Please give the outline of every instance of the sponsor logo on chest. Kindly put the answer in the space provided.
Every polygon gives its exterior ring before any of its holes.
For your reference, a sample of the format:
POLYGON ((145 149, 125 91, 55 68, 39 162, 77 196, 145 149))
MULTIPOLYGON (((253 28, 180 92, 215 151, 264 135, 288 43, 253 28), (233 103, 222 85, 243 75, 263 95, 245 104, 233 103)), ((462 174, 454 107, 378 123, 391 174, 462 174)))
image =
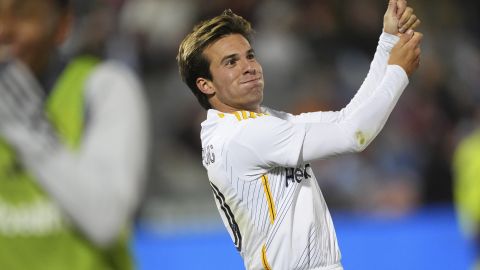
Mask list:
POLYGON ((304 180, 308 180, 308 179, 312 178, 311 168, 310 164, 305 164, 304 166, 295 168, 285 168, 285 184, 287 188, 289 186, 289 182, 292 184, 296 182, 296 183, 300 183, 304 180))

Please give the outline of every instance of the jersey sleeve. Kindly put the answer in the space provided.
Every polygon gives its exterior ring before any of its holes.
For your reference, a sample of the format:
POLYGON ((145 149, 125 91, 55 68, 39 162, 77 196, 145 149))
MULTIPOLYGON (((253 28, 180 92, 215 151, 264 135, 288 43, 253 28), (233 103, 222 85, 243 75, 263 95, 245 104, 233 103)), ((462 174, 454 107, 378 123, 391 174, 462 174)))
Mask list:
POLYGON ((234 135, 229 144, 227 157, 232 167, 238 170, 237 174, 247 177, 257 177, 272 168, 279 167, 295 167, 301 162, 303 143, 305 135, 305 124, 297 124, 272 116, 269 115, 247 121, 240 127, 240 131, 234 135))
POLYGON ((330 123, 311 123, 307 124, 307 131, 305 136, 303 152, 303 160, 308 161, 313 160, 341 153, 350 152, 359 152, 364 150, 373 140, 378 134, 383 127, 403 91, 406 87, 408 83, 408 77, 404 70, 399 66, 393 65, 388 65, 386 74, 376 92, 371 96, 360 106, 353 112, 344 116, 337 121, 330 123))
POLYGON ((334 123, 345 117, 355 111, 372 96, 379 87, 387 70, 389 56, 392 49, 398 41, 399 37, 384 32, 381 34, 372 62, 371 62, 369 71, 362 84, 352 99, 346 107, 339 111, 316 112, 306 113, 290 117, 291 121, 307 123, 334 123))

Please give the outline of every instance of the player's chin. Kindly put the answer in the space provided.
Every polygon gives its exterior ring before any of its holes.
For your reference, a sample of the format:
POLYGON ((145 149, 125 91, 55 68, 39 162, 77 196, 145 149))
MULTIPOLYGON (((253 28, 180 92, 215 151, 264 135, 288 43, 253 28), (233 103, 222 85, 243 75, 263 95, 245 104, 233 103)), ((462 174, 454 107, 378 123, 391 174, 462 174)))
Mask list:
POLYGON ((250 106, 248 107, 256 108, 261 105, 261 104, 263 101, 263 88, 261 89, 257 89, 251 92, 250 93, 248 97, 248 103, 250 106))
POLYGON ((256 103, 261 103, 263 100, 263 85, 262 87, 258 87, 249 89, 250 90, 248 96, 249 94, 250 100, 251 100, 256 103))

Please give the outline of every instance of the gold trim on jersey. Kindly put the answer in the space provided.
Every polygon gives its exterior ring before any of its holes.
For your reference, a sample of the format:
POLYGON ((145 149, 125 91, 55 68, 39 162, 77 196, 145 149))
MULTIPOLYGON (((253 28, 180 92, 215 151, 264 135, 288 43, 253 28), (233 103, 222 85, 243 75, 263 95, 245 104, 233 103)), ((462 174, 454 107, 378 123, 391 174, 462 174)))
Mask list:
POLYGON ((268 262, 266 255, 266 245, 263 245, 262 249, 262 253, 261 256, 263 265, 265 269, 266 270, 271 270, 271 267, 268 262))
POLYGON ((243 120, 244 119, 248 119, 247 116, 247 112, 245 111, 241 111, 242 115, 243 120))
POLYGON ((242 120, 242 119, 239 112, 237 111, 235 112, 234 113, 234 114, 239 122, 240 121, 242 120))
POLYGON ((276 217, 276 212, 274 202, 270 188, 267 175, 264 175, 260 178, 262 178, 262 181, 266 197, 269 209, 269 215, 271 224, 273 224, 276 217))
MULTIPOLYGON (((236 119, 239 121, 250 119, 254 119, 262 116, 269 115, 266 113, 257 113, 249 111, 245 111, 243 110, 241 111, 237 111, 233 112, 233 115, 235 115, 236 119)), ((218 113, 218 115, 220 118, 224 118, 225 115, 222 113, 218 113)))

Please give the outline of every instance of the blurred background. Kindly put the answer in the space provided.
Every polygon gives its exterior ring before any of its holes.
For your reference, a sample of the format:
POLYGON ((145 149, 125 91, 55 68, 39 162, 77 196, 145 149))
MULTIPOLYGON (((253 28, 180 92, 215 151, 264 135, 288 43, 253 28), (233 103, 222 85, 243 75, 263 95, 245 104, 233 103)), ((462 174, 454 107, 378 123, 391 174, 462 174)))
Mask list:
MULTIPOLYGON (((134 249, 140 269, 243 269, 243 264, 220 220, 201 160, 200 125, 206 114, 179 76, 175 58, 180 42, 197 22, 220 14, 226 7, 251 21, 256 31, 253 44, 265 74, 265 106, 294 113, 321 110, 340 110, 351 99, 365 77, 381 31, 387 0, 211 0, 90 0, 77 2, 78 23, 76 35, 65 45, 65 50, 73 50, 80 44, 106 57, 122 60, 135 69, 143 81, 151 109, 153 143, 151 168, 142 206, 138 213, 134 249)), ((333 216, 346 269, 468 269, 473 261, 473 243, 461 230, 453 202, 454 177, 452 171, 453 154, 459 141, 475 128, 475 113, 480 104, 480 1, 413 0, 408 3, 423 22, 419 30, 424 33, 421 64, 382 132, 366 151, 360 154, 340 156, 315 162, 312 166, 333 216)))

